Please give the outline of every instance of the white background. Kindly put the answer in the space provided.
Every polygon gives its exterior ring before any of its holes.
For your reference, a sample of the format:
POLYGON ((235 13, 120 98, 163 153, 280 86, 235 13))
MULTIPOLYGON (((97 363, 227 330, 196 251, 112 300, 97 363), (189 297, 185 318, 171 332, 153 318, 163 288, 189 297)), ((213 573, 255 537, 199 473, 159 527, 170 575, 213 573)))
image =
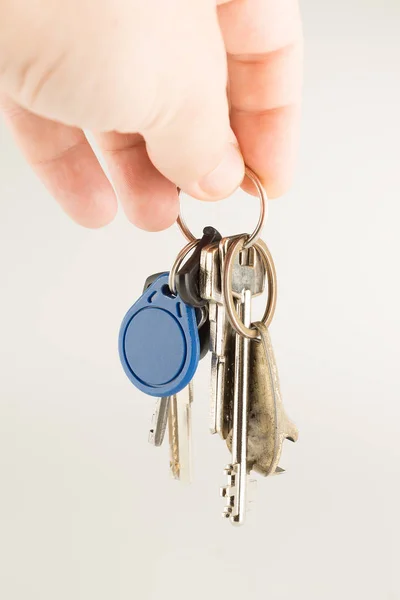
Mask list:
MULTIPOLYGON (((300 428, 298 444, 287 443, 281 464, 288 472, 281 477, 259 481, 257 498, 245 528, 235 529, 220 518, 223 503, 218 494, 228 453, 222 442, 208 433, 208 362, 203 361, 196 377, 194 415, 195 483, 186 489, 169 478, 167 446, 155 450, 146 442, 154 402, 134 389, 121 370, 116 349, 120 319, 136 298, 147 275, 170 267, 184 240, 175 228, 157 235, 137 231, 120 215, 110 227, 94 232, 81 229, 66 218, 26 166, 4 125, 0 126, 0 597, 5 600, 91 600, 241 598, 325 600, 399 600, 400 451, 399 446, 400 391, 399 372, 400 317, 399 255, 400 6, 397 1, 308 2, 303 4, 306 40, 306 76, 301 160, 294 188, 285 198, 272 203, 264 236, 275 258, 280 284, 278 308, 271 330, 280 369, 282 391, 287 411, 300 428)), ((258 202, 242 193, 216 207, 185 199, 185 213, 192 226, 214 224, 226 234, 249 230, 257 217, 258 202)))

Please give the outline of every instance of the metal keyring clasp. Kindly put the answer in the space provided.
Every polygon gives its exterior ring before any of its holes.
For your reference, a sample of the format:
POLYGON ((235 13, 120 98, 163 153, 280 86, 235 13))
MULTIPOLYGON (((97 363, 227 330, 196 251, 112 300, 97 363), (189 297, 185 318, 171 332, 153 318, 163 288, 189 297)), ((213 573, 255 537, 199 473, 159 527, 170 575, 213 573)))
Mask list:
MULTIPOLYGON (((232 326, 236 332, 245 337, 251 339, 255 339, 259 336, 257 327, 246 327, 240 319, 236 311, 235 300, 232 293, 232 278, 234 265, 236 257, 246 246, 247 236, 245 235, 233 240, 226 255, 224 267, 224 275, 222 279, 222 291, 226 313, 232 326)), ((260 255, 264 263, 266 270, 268 282, 268 299, 264 314, 261 321, 267 328, 271 322, 276 308, 277 290, 277 283, 275 267, 271 254, 266 244, 261 240, 254 242, 254 248, 260 255)))
MULTIPOLYGON (((248 167, 246 165, 245 174, 253 183, 257 191, 260 202, 260 215, 256 226, 254 230, 250 235, 246 237, 246 241, 242 249, 244 248, 248 248, 254 244, 258 240, 266 218, 267 216, 267 195, 258 176, 248 167)), ((177 220, 178 227, 189 242, 193 242, 197 239, 190 230, 185 221, 181 212, 180 213, 177 220)))

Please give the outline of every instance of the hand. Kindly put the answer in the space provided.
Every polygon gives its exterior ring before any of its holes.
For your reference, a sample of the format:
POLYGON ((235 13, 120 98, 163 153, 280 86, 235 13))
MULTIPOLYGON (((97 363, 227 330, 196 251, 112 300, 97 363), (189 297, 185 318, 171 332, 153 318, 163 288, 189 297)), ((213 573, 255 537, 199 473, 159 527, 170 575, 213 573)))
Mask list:
POLYGON ((136 0, 36 0, 0 0, 0 86, 3 111, 27 159, 47 187, 68 214, 83 226, 98 227, 112 221, 117 209, 116 195, 82 130, 92 131, 103 155, 115 190, 129 219, 139 227, 150 230, 164 229, 175 221, 178 213, 177 185, 196 198, 210 200, 226 197, 243 181, 243 159, 261 178, 270 197, 281 195, 290 184, 296 152, 301 88, 302 42, 301 22, 296 0, 136 0))

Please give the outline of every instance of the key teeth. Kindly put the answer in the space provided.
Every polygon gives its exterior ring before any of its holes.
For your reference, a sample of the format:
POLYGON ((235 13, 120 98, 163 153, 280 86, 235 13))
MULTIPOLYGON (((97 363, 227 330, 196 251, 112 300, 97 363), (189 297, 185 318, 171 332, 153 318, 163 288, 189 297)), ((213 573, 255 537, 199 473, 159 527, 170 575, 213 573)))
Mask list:
POLYGON ((223 518, 228 519, 233 523, 235 518, 234 513, 235 500, 236 486, 235 488, 237 473, 237 466, 233 464, 229 464, 225 467, 224 471, 228 479, 228 483, 220 488, 220 493, 221 497, 225 498, 226 502, 226 506, 225 506, 222 514, 223 518))
POLYGON ((230 486, 222 486, 220 489, 220 496, 224 498, 226 498, 230 496, 231 495, 230 490, 231 490, 230 486))
POLYGON ((231 488, 235 488, 237 471, 234 465, 228 465, 225 469, 224 471, 228 479, 228 483, 226 487, 224 485, 222 489, 226 488, 227 489, 231 488))
POLYGON ((229 506, 233 506, 233 504, 235 496, 235 487, 230 485, 225 485, 227 486, 222 486, 220 489, 220 496, 224 498, 226 498, 229 503, 229 506))
POLYGON ((235 465, 231 464, 230 464, 225 467, 224 471, 228 476, 232 476, 232 475, 236 474, 236 470, 235 465))
POLYGON ((240 527, 242 524, 243 526, 243 520, 240 520, 239 516, 237 515, 233 516, 231 516, 230 521, 235 527, 240 527))

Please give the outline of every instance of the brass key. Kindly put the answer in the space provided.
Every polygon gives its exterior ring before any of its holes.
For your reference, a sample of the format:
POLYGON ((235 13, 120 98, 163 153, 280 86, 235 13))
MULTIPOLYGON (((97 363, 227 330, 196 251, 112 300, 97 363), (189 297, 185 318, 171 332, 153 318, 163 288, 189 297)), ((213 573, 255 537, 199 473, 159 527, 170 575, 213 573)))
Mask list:
POLYGON ((298 431, 296 427, 287 416, 282 403, 278 373, 274 354, 268 330, 262 323, 258 322, 253 324, 259 330, 261 341, 251 340, 251 367, 249 397, 248 444, 247 464, 249 470, 253 469, 264 476, 282 472, 278 465, 281 456, 284 439, 288 439, 294 442, 298 440, 298 431))

